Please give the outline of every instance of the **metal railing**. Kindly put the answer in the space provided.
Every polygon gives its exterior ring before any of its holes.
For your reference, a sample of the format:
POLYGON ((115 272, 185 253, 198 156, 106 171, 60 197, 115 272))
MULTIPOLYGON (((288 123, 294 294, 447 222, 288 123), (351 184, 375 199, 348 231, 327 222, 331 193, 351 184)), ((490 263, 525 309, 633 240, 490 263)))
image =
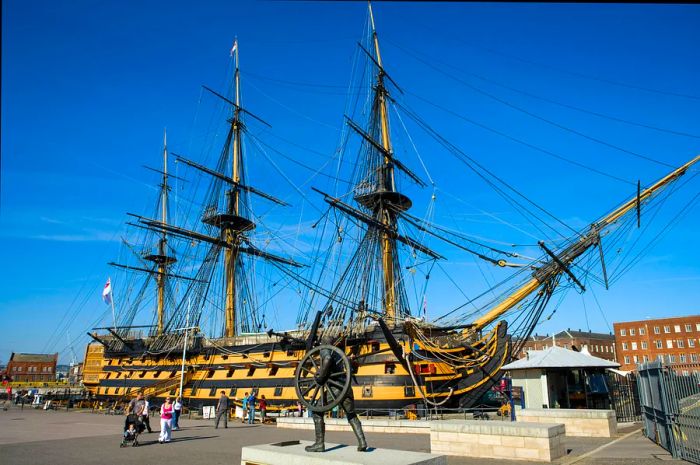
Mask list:
POLYGON ((660 360, 640 365, 638 369, 639 391, 645 435, 670 452, 674 457, 684 459, 700 465, 700 364, 685 365, 664 365, 660 360))
POLYGON ((450 408, 428 409, 420 405, 415 408, 393 409, 364 409, 357 411, 360 417, 369 419, 378 418, 386 419, 387 418, 398 420, 402 419, 421 420, 430 420, 459 419, 470 420, 474 419, 481 420, 491 420, 498 419, 510 421, 510 412, 502 408, 495 407, 459 408, 450 408))
POLYGON ((638 382, 638 377, 634 374, 630 374, 626 376, 612 372, 608 372, 606 376, 610 396, 611 406, 616 415, 616 419, 618 423, 627 422, 636 422, 642 420, 642 415, 639 395, 638 382))

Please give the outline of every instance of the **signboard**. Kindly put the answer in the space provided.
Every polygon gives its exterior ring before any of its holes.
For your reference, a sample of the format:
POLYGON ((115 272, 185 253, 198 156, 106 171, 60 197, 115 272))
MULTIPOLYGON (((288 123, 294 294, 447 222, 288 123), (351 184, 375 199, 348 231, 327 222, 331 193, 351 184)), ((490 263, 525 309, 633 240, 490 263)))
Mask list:
POLYGON ((203 418, 206 419, 214 419, 216 416, 215 407, 213 406, 204 406, 203 409, 203 418))

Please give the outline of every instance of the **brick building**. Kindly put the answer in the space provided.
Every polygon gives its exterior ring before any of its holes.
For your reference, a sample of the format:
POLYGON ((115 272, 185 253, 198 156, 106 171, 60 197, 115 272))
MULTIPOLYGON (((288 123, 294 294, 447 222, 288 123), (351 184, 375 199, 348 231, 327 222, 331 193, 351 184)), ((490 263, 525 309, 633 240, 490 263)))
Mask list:
POLYGON ((659 360, 671 365, 678 365, 678 371, 687 372, 700 370, 700 364, 693 368, 680 366, 700 363, 700 315, 693 315, 684 317, 676 317, 614 323, 618 360, 622 370, 632 371, 636 369, 636 364, 655 360, 659 360))
POLYGON ((7 374, 11 377, 13 381, 22 382, 26 381, 30 382, 39 381, 45 382, 50 381, 54 381, 56 376, 56 368, 58 357, 58 353, 50 354, 30 354, 12 353, 6 369, 7 374))
POLYGON ((593 356, 616 362, 615 347, 615 335, 607 333, 597 333, 590 331, 573 330, 568 329, 552 335, 534 335, 530 337, 519 354, 513 354, 519 359, 524 357, 528 350, 543 350, 555 345, 562 348, 581 351, 585 349, 593 356))

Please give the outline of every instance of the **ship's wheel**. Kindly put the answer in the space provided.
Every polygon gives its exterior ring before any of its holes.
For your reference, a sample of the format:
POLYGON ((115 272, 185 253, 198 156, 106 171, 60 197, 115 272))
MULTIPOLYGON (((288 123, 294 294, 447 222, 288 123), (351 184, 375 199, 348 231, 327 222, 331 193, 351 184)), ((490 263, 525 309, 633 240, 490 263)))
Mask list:
POLYGON ((341 403, 351 389, 352 373, 351 363, 344 351, 334 346, 328 345, 320 345, 308 351, 297 366, 295 374, 295 385, 297 397, 304 406, 313 412, 321 413, 329 411, 341 403), (327 370, 322 370, 323 358, 330 356, 331 361, 327 370))

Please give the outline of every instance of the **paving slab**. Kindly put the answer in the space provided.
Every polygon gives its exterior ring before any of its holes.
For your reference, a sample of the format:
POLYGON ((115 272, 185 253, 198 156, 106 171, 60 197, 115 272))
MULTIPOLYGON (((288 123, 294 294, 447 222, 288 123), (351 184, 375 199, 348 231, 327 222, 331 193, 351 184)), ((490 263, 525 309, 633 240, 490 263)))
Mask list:
POLYGON ((351 465, 447 465, 447 458, 443 455, 379 448, 371 448, 365 452, 358 452, 355 446, 350 446, 343 444, 326 443, 326 451, 321 453, 310 453, 305 451, 305 447, 312 444, 312 441, 290 441, 281 443, 247 446, 242 448, 241 459, 241 465, 338 465, 342 464, 351 465))
MULTIPOLYGON (((141 435, 142 447, 119 449, 124 417, 92 413, 43 411, 24 408, 0 412, 0 465, 107 465, 111 464, 128 465, 183 463, 196 463, 210 465, 238 465, 241 460, 241 449, 246 446, 290 440, 313 440, 313 431, 280 429, 273 425, 245 425, 237 421, 229 423, 229 429, 213 429, 213 421, 181 419, 183 430, 173 432, 173 443, 158 445, 157 433, 141 435)), ((674 459, 662 448, 645 438, 638 432, 599 451, 599 448, 611 442, 611 438, 565 438, 567 456, 554 462, 565 465, 576 459, 575 465, 657 465, 669 463, 675 465, 688 464, 674 459)), ((368 444, 372 447, 430 453, 429 435, 366 433, 368 444)), ((508 460, 461 457, 448 457, 447 465, 518 465, 523 463, 508 460)), ((353 433, 330 431, 326 436, 329 443, 356 445, 353 433)), ((640 425, 627 425, 613 440, 628 432, 638 430, 640 425)), ((159 420, 152 418, 153 431, 159 431, 159 420)))

